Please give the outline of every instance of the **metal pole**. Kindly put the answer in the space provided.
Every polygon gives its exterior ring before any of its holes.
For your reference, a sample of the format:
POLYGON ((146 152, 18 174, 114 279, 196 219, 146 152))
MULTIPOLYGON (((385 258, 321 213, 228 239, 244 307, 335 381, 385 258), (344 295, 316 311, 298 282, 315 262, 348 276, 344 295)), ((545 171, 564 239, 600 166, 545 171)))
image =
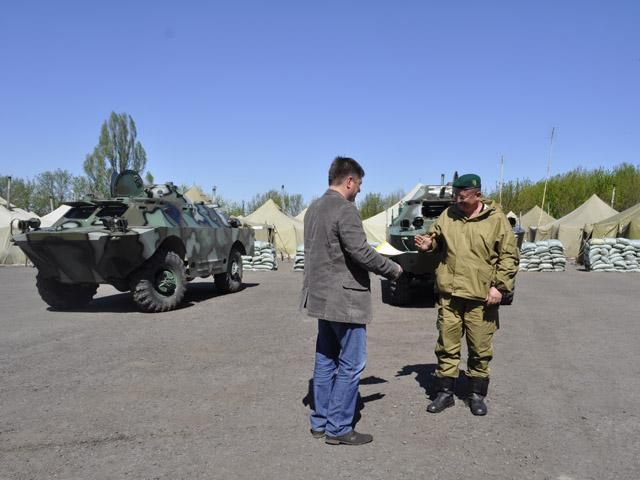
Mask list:
POLYGON ((545 181, 543 192, 543 196, 542 200, 541 211, 538 221, 537 226, 539 226, 541 221, 542 215, 543 210, 544 212, 544 204, 546 196, 546 193, 550 169, 552 154, 552 150, 554 137, 555 127, 552 128, 550 141, 549 156, 545 181))
POLYGON ((7 209, 10 210, 11 210, 11 190, 12 178, 13 177, 9 176, 7 178, 7 209))
POLYGON ((613 186, 611 199, 611 203, 610 205, 612 209, 614 207, 615 195, 616 191, 616 187, 614 184, 613 186))
POLYGON ((501 158, 500 177, 499 197, 499 202, 501 206, 502 204, 502 199, 503 179, 503 172, 504 160, 502 155, 501 158))
POLYGON ((283 212, 288 213, 286 212, 285 197, 285 188, 284 184, 282 185, 281 186, 281 198, 282 208, 283 212))

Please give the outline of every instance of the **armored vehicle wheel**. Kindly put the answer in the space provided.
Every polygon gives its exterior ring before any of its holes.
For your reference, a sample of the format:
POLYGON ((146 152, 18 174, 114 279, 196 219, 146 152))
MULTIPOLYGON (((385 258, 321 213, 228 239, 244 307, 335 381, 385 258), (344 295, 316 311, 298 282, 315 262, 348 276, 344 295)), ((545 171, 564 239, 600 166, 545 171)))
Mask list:
POLYGON ((222 274, 214 274, 214 281, 217 289, 218 289, 223 293, 231 293, 239 291, 242 287, 242 275, 243 271, 242 266, 242 259, 241 254, 238 250, 233 249, 229 257, 227 265, 227 272, 222 274))
POLYGON ((98 285, 94 283, 72 284, 65 284, 53 278, 44 278, 38 275, 36 282, 37 288, 42 299, 53 308, 58 309, 69 309, 83 307, 89 303, 97 291, 98 285))
POLYGON ((171 251, 158 252, 149 259, 141 269, 134 275, 131 288, 134 301, 141 310, 147 312, 161 312, 171 310, 177 307, 184 297, 186 286, 186 271, 183 260, 175 253, 171 251))
POLYGON ((411 300, 410 282, 408 276, 403 273, 397 280, 389 282, 390 296, 390 300, 393 305, 399 306, 403 306, 409 304, 411 300))

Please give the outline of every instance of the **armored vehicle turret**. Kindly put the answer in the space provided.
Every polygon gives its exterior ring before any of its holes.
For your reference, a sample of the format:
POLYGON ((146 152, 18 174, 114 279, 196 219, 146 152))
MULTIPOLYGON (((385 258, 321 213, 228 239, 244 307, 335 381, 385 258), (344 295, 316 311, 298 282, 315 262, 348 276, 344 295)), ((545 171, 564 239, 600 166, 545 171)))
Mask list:
POLYGON ((233 218, 228 219, 209 205, 189 202, 172 183, 146 186, 135 171, 123 171, 112 181, 111 198, 100 200, 89 196, 81 201, 65 203, 71 207, 51 228, 40 228, 37 221, 20 221, 20 233, 12 237, 13 242, 21 248, 38 269, 36 286, 43 300, 55 309, 79 308, 90 302, 100 284, 110 284, 120 291, 131 291, 134 302, 144 312, 160 312, 176 308, 183 299, 187 282, 195 278, 213 276, 216 288, 225 293, 242 289, 242 255, 253 255, 254 231, 233 218))

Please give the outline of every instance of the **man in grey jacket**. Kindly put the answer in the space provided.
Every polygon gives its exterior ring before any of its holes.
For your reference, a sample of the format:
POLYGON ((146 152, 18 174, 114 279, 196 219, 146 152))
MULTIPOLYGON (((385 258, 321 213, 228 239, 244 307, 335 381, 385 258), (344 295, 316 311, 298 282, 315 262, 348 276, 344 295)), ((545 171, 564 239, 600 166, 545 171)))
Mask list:
POLYGON ((326 443, 356 445, 372 442, 372 435, 355 432, 352 425, 356 407, 360 377, 366 363, 366 324, 371 321, 372 311, 369 271, 396 280, 402 273, 402 267, 379 254, 367 243, 361 220, 354 201, 360 190, 364 171, 357 161, 347 157, 336 157, 329 170, 329 189, 308 208, 304 221, 305 266, 301 305, 309 316, 319 319, 313 380, 314 409, 311 415, 311 433, 316 439, 325 436, 326 443))

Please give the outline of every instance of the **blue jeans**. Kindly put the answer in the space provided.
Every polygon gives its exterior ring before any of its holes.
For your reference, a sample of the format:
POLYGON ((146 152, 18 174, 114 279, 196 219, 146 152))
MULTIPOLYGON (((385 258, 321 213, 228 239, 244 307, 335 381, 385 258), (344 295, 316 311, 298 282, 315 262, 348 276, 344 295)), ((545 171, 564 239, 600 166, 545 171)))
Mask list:
POLYGON ((357 401, 360 376, 366 365, 366 326, 361 324, 341 323, 319 319, 313 380, 313 391, 315 407, 310 417, 311 429, 320 431, 324 430, 327 436, 340 436, 348 433, 353 429, 352 425, 357 401))

